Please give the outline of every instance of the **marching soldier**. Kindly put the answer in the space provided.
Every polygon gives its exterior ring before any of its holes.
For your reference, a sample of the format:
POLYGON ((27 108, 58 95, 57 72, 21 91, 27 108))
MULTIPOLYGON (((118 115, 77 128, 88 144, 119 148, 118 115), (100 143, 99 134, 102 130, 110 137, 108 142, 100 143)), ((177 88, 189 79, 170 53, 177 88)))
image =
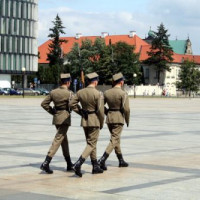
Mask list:
POLYGON ((56 89, 51 91, 49 95, 45 98, 41 104, 42 107, 48 112, 53 115, 53 124, 56 126, 57 132, 50 148, 47 155, 45 160, 42 164, 40 168, 42 170, 49 174, 51 174, 54 172, 50 169, 49 164, 60 146, 61 144, 63 155, 67 163, 67 171, 73 170, 72 169, 73 165, 71 161, 68 142, 67 133, 68 129, 71 124, 71 119, 70 110, 68 105, 73 95, 73 92, 68 89, 70 86, 71 82, 71 78, 70 74, 62 74, 60 75, 61 81, 61 86, 56 89), (54 103, 54 107, 51 107, 50 104, 52 102, 54 103))
POLYGON ((99 130, 103 128, 104 116, 104 107, 103 94, 95 88, 98 84, 98 78, 99 78, 97 73, 91 73, 85 76, 88 78, 89 85, 86 88, 79 90, 75 96, 74 96, 69 105, 71 109, 82 116, 81 125, 83 127, 86 139, 87 145, 85 149, 78 160, 74 165, 73 168, 77 176, 82 177, 81 169, 81 165, 84 163, 88 156, 90 156, 92 165, 93 165, 92 173, 95 174, 99 173, 103 173, 103 171, 98 164, 97 160, 96 151, 96 146, 99 134, 99 130), (80 107, 78 103, 79 103, 80 101, 81 107, 80 107))
POLYGON ((120 138, 124 123, 124 118, 128 128, 129 123, 130 113, 128 95, 121 89, 124 84, 124 78, 122 73, 118 73, 118 74, 113 75, 113 83, 114 85, 112 89, 107 90, 104 94, 104 103, 108 105, 108 110, 105 106, 105 113, 107 116, 106 122, 111 135, 110 141, 103 155, 98 161, 102 170, 107 170, 107 168, 105 162, 109 155, 113 150, 114 148, 117 157, 119 161, 119 167, 127 167, 128 165, 129 164, 124 161, 122 154, 120 144, 120 138))

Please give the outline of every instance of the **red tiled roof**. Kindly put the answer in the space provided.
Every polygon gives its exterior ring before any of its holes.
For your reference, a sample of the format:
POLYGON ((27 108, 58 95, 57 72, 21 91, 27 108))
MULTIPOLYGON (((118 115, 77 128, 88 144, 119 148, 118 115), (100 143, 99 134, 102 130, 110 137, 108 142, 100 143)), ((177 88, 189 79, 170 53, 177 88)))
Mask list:
MULTIPOLYGON (((173 59, 174 59, 172 63, 184 63, 182 62, 187 60, 195 62, 196 64, 200 64, 200 55, 190 55, 180 54, 174 53, 173 55, 173 59)), ((150 51, 150 47, 152 46, 149 45, 145 45, 141 47, 140 55, 139 59, 141 60, 139 61, 143 61, 147 59, 148 57, 147 51, 148 52, 150 51)))
POLYGON ((173 63, 182 63, 182 62, 187 60, 192 61, 197 64, 200 64, 200 55, 183 55, 174 53, 173 58, 174 58, 173 63))
MULTIPOLYGON (((109 45, 110 40, 112 44, 114 44, 120 41, 128 43, 130 45, 134 45, 135 47, 135 53, 139 53, 142 45, 148 45, 147 43, 136 35, 133 37, 129 37, 129 35, 109 35, 104 38, 105 40, 106 45, 109 45)), ((81 44, 83 40, 89 39, 93 42, 94 42, 96 38, 100 38, 100 36, 89 36, 83 37, 83 36, 78 39, 77 39, 74 37, 63 37, 60 39, 64 39, 68 41, 67 43, 62 43, 61 47, 64 53, 65 54, 69 53, 71 50, 75 42, 81 44)), ((49 39, 48 41, 39 46, 40 57, 39 62, 40 63, 49 63, 49 61, 47 61, 48 45, 49 45, 51 41, 49 39)))
MULTIPOLYGON (((140 53, 140 58, 139 56, 140 61, 144 61, 148 58, 148 54, 146 53, 151 50, 150 49, 151 46, 139 37, 136 35, 133 37, 129 37, 129 35, 109 35, 104 38, 105 40, 106 45, 110 45, 109 44, 111 40, 112 45, 120 41, 128 43, 130 45, 134 45, 135 47, 135 53, 140 53)), ((96 38, 100 38, 100 36, 83 36, 78 39, 74 37, 63 37, 60 39, 64 39, 68 41, 67 43, 62 43, 61 47, 64 53, 65 54, 69 53, 71 50, 75 42, 81 44, 83 40, 89 39, 93 42, 94 42, 96 38)), ((193 61, 197 64, 200 64, 200 56, 198 55, 183 55, 174 53, 173 58, 174 58, 173 63, 182 63, 184 59, 185 60, 188 60, 193 61)), ((39 46, 40 57, 39 62, 40 63, 49 63, 49 61, 47 61, 48 46, 51 41, 49 39, 48 41, 39 46)))

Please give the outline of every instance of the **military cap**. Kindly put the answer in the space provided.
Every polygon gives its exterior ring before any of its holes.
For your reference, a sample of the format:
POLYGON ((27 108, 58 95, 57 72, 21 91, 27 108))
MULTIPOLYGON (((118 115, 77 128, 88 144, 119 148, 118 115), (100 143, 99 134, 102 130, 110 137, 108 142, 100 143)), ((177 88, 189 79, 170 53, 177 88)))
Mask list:
POLYGON ((91 73, 90 73, 85 76, 90 80, 88 81, 91 81, 99 80, 99 75, 95 72, 91 73))
POLYGON ((71 77, 70 73, 66 73, 68 74, 60 74, 60 77, 63 83, 64 82, 71 81, 71 77))
POLYGON ((112 78, 114 82, 118 82, 124 80, 125 80, 123 75, 120 71, 120 73, 114 74, 112 78))

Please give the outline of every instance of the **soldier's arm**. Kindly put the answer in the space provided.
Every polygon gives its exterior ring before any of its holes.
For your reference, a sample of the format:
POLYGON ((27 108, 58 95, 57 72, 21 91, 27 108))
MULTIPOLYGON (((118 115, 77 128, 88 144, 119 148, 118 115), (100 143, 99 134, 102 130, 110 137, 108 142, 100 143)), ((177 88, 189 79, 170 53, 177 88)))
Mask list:
POLYGON ((78 92, 77 94, 73 96, 69 103, 69 108, 80 115, 82 115, 81 112, 81 107, 77 104, 79 103, 78 92))
POLYGON ((53 115, 54 113, 55 115, 55 113, 54 109, 50 106, 50 104, 52 101, 51 94, 50 94, 42 101, 41 105, 43 108, 44 109, 49 113, 53 115))
POLYGON ((129 126, 130 114, 129 99, 128 94, 125 94, 124 99, 124 103, 123 107, 124 109, 124 113, 125 121, 127 125, 127 128, 129 126))
POLYGON ((99 95, 99 97, 97 101, 97 112, 96 113, 100 122, 100 129, 104 128, 103 127, 104 121, 104 97, 102 92, 100 92, 99 95))

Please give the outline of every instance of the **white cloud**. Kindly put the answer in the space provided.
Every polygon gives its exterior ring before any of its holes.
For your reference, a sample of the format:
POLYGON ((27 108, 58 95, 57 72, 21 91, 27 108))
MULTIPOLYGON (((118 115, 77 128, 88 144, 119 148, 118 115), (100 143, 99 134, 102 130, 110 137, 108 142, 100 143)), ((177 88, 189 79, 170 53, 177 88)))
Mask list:
POLYGON ((51 22, 55 17, 57 13, 58 13, 62 20, 65 27, 66 36, 75 36, 76 33, 81 33, 84 35, 99 35, 103 32, 108 32, 111 34, 128 34, 130 30, 135 30, 140 38, 144 38, 148 32, 150 26, 155 30, 157 30, 157 25, 158 27, 162 21, 164 24, 166 29, 168 29, 168 33, 171 34, 171 39, 179 38, 177 39, 187 39, 189 33, 189 35, 193 45, 193 50, 195 54, 200 54, 200 39, 199 35, 200 29, 199 23, 200 19, 200 11, 199 13, 200 1, 198 0, 192 0, 188 1, 182 0, 173 0, 173 2, 166 0, 149 0, 149 5, 145 6, 146 10, 140 11, 140 8, 136 11, 132 12, 128 11, 118 12, 113 11, 111 12, 81 11, 73 10, 67 7, 63 7, 52 9, 39 10, 39 42, 40 44, 46 41, 49 33, 49 28, 53 26, 51 22))

